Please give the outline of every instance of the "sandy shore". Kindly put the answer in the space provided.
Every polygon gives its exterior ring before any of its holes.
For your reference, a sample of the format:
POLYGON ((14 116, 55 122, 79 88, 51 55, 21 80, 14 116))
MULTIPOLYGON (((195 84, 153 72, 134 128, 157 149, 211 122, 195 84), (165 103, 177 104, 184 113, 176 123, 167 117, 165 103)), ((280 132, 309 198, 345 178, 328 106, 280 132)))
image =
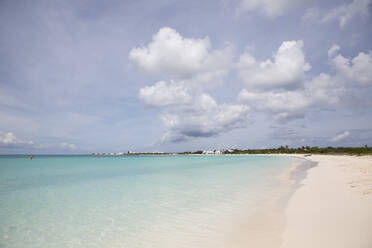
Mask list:
POLYGON ((302 186, 298 188, 289 201, 285 211, 286 217, 286 222, 284 231, 282 234, 282 243, 281 248, 315 248, 372 248, 372 156, 346 156, 314 155, 305 158, 318 163, 318 166, 314 167, 309 170, 306 178, 301 182, 302 186))

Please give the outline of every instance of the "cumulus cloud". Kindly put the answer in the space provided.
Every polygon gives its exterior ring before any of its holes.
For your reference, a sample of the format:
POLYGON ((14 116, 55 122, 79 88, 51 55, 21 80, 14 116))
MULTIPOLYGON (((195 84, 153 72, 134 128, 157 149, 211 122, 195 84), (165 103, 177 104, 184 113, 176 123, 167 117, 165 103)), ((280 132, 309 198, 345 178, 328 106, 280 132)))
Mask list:
POLYGON ((332 142, 336 142, 340 141, 344 139, 350 135, 350 132, 348 131, 344 131, 343 133, 339 134, 331 139, 332 142))
POLYGON ((168 141, 175 142, 184 141, 190 138, 199 137, 208 137, 215 136, 221 133, 229 131, 235 128, 245 127, 248 123, 249 107, 242 105, 224 104, 218 105, 210 95, 204 93, 197 97, 192 105, 185 105, 180 108, 174 109, 167 109, 161 116, 163 122, 166 129, 166 133, 163 137, 163 141, 170 142, 168 141))
POLYGON ((328 57, 334 57, 335 53, 336 55, 340 49, 340 46, 338 44, 334 44, 328 51, 328 57))
POLYGON ((205 88, 200 83, 203 76, 209 81, 222 71, 220 62, 206 62, 216 52, 211 52, 209 39, 196 39, 184 38, 174 30, 167 28, 162 28, 154 37, 152 42, 146 47, 132 49, 129 56, 134 61, 147 72, 162 76, 166 79, 139 90, 139 98, 145 105, 162 108, 161 119, 165 128, 164 142, 176 142, 188 140, 197 137, 208 137, 215 136, 233 129, 246 127, 250 122, 250 115, 255 112, 264 112, 281 122, 304 117, 309 111, 331 109, 341 104, 346 92, 353 92, 346 89, 352 87, 361 86, 370 87, 372 77, 372 52, 360 53, 354 58, 345 58, 340 53, 341 47, 336 44, 328 50, 329 64, 334 70, 333 74, 322 73, 312 77, 306 74, 311 68, 310 64, 306 61, 303 49, 303 41, 284 41, 274 54, 272 59, 257 61, 250 53, 245 52, 240 56, 235 68, 240 78, 244 83, 244 87, 238 95, 236 104, 218 104, 211 95, 204 92, 205 88), (191 56, 184 54, 185 47, 191 50, 191 56), (170 62, 177 57, 181 58, 175 63, 170 62), (215 63, 217 66, 205 66, 215 63), (174 41, 176 45, 171 45, 174 41))
POLYGON ((241 55, 238 65, 239 75, 248 88, 251 88, 265 90, 277 88, 293 88, 300 87, 306 71, 310 70, 311 66, 305 61, 305 56, 303 50, 303 41, 299 40, 300 41, 287 41, 283 42, 274 55, 272 60, 269 59, 260 63, 251 55, 247 52, 241 55))
POLYGON ((232 48, 228 46, 224 49, 220 50, 212 50, 209 38, 207 37, 201 39, 187 38, 182 37, 176 30, 168 27, 163 27, 153 37, 152 41, 147 46, 134 48, 129 52, 129 59, 136 64, 145 72, 152 75, 175 79, 193 79, 199 82, 206 82, 215 81, 214 83, 220 82, 222 77, 226 75, 230 67, 232 56, 232 48))
POLYGON ((34 145, 34 142, 30 140, 27 141, 19 138, 14 135, 13 132, 4 132, 0 131, 0 147, 5 147, 9 148, 16 147, 21 147, 30 146, 34 145))
MULTIPOLYGON (((277 84, 277 87, 266 88, 263 92, 262 87, 254 85, 249 85, 239 93, 238 100, 242 103, 246 104, 256 110, 268 112, 276 119, 283 121, 304 117, 307 111, 312 110, 322 110, 335 107, 342 102, 342 99, 359 87, 368 87, 372 86, 372 52, 365 53, 361 52, 355 58, 346 58, 339 53, 341 47, 335 43, 328 51, 329 63, 335 71, 333 75, 322 73, 309 80, 304 80, 300 87, 289 88, 284 85, 277 84)), ((265 76, 268 78, 273 78, 280 81, 280 77, 273 77, 276 73, 268 70, 265 76)), ((256 72, 252 71, 250 75, 247 70, 246 78, 256 78, 256 72)), ((306 64, 303 60, 302 65, 306 64)))
POLYGON ((161 81, 153 85, 144 87, 140 89, 139 94, 140 99, 145 105, 155 107, 163 107, 171 105, 187 104, 192 100, 192 96, 190 94, 188 89, 181 84, 179 84, 172 82, 168 86, 165 81, 161 81))
POLYGON ((343 92, 342 88, 336 86, 330 75, 326 74, 320 74, 320 75, 305 83, 303 89, 293 90, 270 91, 264 92, 254 92, 244 89, 239 93, 238 100, 241 102, 253 107, 254 109, 264 111, 270 112, 275 119, 282 121, 287 121, 292 119, 301 118, 305 116, 307 110, 311 108, 316 108, 323 109, 338 103, 343 92))
POLYGON ((208 37, 201 39, 185 38, 171 28, 162 28, 153 36, 153 40, 145 47, 135 48, 130 51, 129 58, 148 74, 157 75, 171 82, 159 81, 153 85, 144 87, 139 90, 139 98, 147 106, 163 108, 161 119, 165 128, 165 133, 162 139, 165 142, 175 142, 184 141, 194 137, 211 137, 227 131, 247 125, 248 121, 248 107, 240 104, 218 104, 209 94, 202 92, 206 85, 217 85, 221 83, 225 75, 229 72, 232 62, 232 52, 230 47, 220 50, 211 50, 211 44, 208 37))
POLYGON ((353 18, 357 16, 364 17, 370 16, 369 15, 369 6, 371 2, 371 0, 353 0, 351 3, 347 4, 343 4, 333 9, 323 17, 322 21, 327 21, 336 20, 338 21, 341 28, 345 26, 347 22, 348 22, 353 18))
POLYGON ((283 14, 294 6, 304 1, 292 0, 278 0, 274 1, 268 0, 242 0, 240 4, 239 9, 241 11, 248 11, 250 12, 257 11, 261 14, 265 16, 270 18, 274 18, 283 15, 283 14))
POLYGON ((304 92, 298 91, 269 92, 250 92, 245 89, 243 89, 239 94, 238 98, 241 102, 253 107, 257 110, 270 111, 273 115, 274 119, 283 120, 288 120, 305 116, 304 115, 304 110, 311 104, 311 100, 305 97, 304 92))
POLYGON ((333 51, 332 49, 335 49, 335 45, 330 49, 331 53, 329 51, 330 58, 330 62, 334 69, 337 71, 339 79, 344 81, 348 81, 364 87, 372 85, 372 51, 368 51, 367 53, 361 52, 355 57, 351 59, 350 58, 346 58, 340 54, 337 53, 340 48, 336 46, 337 49, 333 51))
POLYGON ((45 143, 38 143, 28 139, 18 137, 12 132, 6 132, 0 131, 0 149, 19 149, 24 148, 31 149, 37 151, 47 151, 51 149, 56 150, 54 149, 61 150, 77 150, 78 148, 76 145, 71 143, 65 142, 49 144, 45 143))
MULTIPOLYGON (((297 77, 297 87, 289 87, 285 84, 280 84, 270 87, 262 88, 261 84, 246 84, 246 88, 241 90, 238 96, 238 100, 242 103, 246 104, 254 110, 268 112, 276 119, 283 121, 304 117, 307 112, 311 110, 322 110, 334 108, 341 104, 347 104, 341 100, 351 96, 360 86, 367 87, 372 86, 372 52, 365 53, 361 52, 355 58, 346 58, 339 53, 341 47, 335 43, 328 51, 329 63, 334 70, 335 74, 328 74, 322 73, 310 79, 304 80, 304 71, 302 72, 301 77, 297 77)), ((281 81, 279 76, 273 77, 278 74, 275 71, 267 70, 265 74, 265 78, 271 78, 277 82, 281 81)), ((256 78, 257 70, 248 71, 247 69, 244 73, 246 78, 256 78)), ((301 66, 308 63, 301 59, 301 66)), ((277 69, 282 72, 282 67, 277 69)), ((277 62, 278 67, 282 66, 277 62)))

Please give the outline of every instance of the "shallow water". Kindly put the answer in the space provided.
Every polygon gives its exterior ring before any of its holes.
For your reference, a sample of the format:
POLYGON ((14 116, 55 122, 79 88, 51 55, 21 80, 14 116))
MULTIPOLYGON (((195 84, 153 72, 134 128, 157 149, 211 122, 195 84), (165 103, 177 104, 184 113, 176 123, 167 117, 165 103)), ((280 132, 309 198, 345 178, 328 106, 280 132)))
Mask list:
POLYGON ((260 156, 131 156, 109 157, 77 156, 36 156, 33 161, 21 156, 0 156, 0 247, 139 247, 221 247, 226 234, 234 227, 236 218, 244 211, 248 213, 256 211, 264 198, 270 196, 269 191, 275 187, 275 179, 294 159, 286 157, 260 156))

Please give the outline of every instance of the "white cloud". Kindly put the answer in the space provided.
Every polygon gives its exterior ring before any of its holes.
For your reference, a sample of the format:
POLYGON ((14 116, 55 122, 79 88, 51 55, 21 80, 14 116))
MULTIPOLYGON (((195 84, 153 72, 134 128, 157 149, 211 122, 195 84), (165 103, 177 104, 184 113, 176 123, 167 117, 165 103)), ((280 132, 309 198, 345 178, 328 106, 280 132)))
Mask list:
POLYGON ((337 72, 338 80, 343 81, 349 83, 354 83, 360 86, 372 86, 372 51, 366 52, 368 53, 361 52, 355 57, 351 59, 350 58, 346 58, 340 54, 336 54, 336 50, 332 55, 330 63, 334 68, 337 72))
POLYGON ((240 105, 224 104, 218 105, 212 97, 207 94, 200 94, 195 100, 194 104, 190 105, 185 105, 180 108, 174 109, 171 108, 166 110, 161 117, 166 129, 165 135, 163 137, 163 141, 168 142, 177 142, 186 140, 190 138, 201 137, 208 137, 215 136, 221 133, 229 131, 235 128, 245 127, 248 123, 249 108, 244 105, 240 105))
MULTIPOLYGON (((352 59, 347 59, 338 53, 340 49, 340 45, 333 45, 328 52, 330 63, 335 69, 336 73, 333 75, 322 73, 309 80, 304 80, 305 76, 305 70, 300 70, 308 65, 307 64, 301 51, 302 44, 296 48, 296 53, 289 53, 301 55, 296 66, 289 67, 287 63, 283 62, 279 63, 277 58, 279 51, 275 56, 275 63, 270 62, 263 62, 269 65, 267 69, 263 66, 258 67, 253 57, 245 58, 244 68, 251 67, 255 69, 241 71, 242 67, 240 65, 240 72, 242 80, 246 82, 246 88, 241 91, 238 96, 239 102, 246 104, 254 110, 268 112, 275 119, 283 121, 304 117, 309 110, 322 110, 332 108, 341 103, 347 88, 356 87, 349 82, 354 82, 358 85, 362 85, 367 86, 371 84, 372 78, 372 64, 371 53, 361 53, 356 57, 352 59), (292 81, 294 85, 288 84, 282 83, 292 81), (281 77, 281 72, 285 75, 281 77), (287 77, 287 81, 282 79, 287 77), (254 66, 247 66, 250 64, 254 66)), ((297 56, 283 56, 287 59, 297 56)))
POLYGON ((129 58, 135 62, 147 72, 153 74, 161 74, 159 75, 169 74, 173 76, 182 76, 187 77, 195 73, 200 71, 200 69, 203 65, 206 58, 208 56, 211 45, 208 37, 201 39, 195 39, 183 38, 181 35, 171 28, 166 27, 159 30, 153 37, 153 41, 146 47, 135 48, 130 51, 129 58))
POLYGON ((283 120, 287 120, 304 116, 304 109, 311 105, 312 101, 301 91, 293 91, 271 92, 250 92, 244 89, 239 93, 238 99, 249 106, 253 106, 256 110, 265 111, 270 111, 273 115, 274 119, 283 120))
POLYGON ((313 105, 317 106, 321 109, 326 109, 331 106, 333 106, 339 103, 341 99, 345 92, 344 86, 336 80, 334 76, 325 73, 321 73, 310 81, 305 83, 304 91, 307 96, 312 99, 313 105))
POLYGON ((249 12, 257 11, 263 15, 270 18, 274 18, 282 15, 287 11, 296 5, 304 1, 298 0, 274 0, 276 1, 268 0, 242 0, 240 5, 239 7, 240 11, 251 11, 249 12))
POLYGON ((340 46, 338 44, 334 44, 328 51, 328 57, 330 58, 334 57, 335 53, 336 55, 340 49, 340 46))
POLYGON ((353 17, 358 16, 364 17, 369 16, 369 11, 368 7, 371 2, 371 0, 353 0, 351 3, 347 4, 343 4, 333 9, 327 14, 323 17, 322 21, 338 20, 336 21, 338 21, 341 28, 345 26, 347 22, 349 22, 353 17))
POLYGON ((190 94, 188 89, 181 84, 179 84, 172 82, 168 86, 165 81, 161 81, 151 86, 147 86, 140 89, 139 93, 139 97, 144 104, 148 106, 157 107, 163 107, 171 105, 184 104, 188 103, 192 100, 192 96, 190 94))
POLYGON ((210 95, 203 92, 204 86, 214 86, 222 83, 223 78, 231 69, 232 51, 230 46, 223 50, 217 50, 211 51, 211 44, 207 37, 203 39, 184 38, 174 30, 169 28, 162 28, 154 35, 153 40, 147 47, 135 48, 130 51, 129 58, 140 66, 146 73, 158 75, 171 82, 160 81, 152 85, 141 88, 139 92, 139 98, 145 105, 155 107, 163 107, 161 118, 165 128, 165 133, 162 139, 165 142, 173 142, 184 141, 194 137, 207 137, 214 136, 232 129, 245 126, 248 121, 248 107, 244 105, 218 104, 210 95))
MULTIPOLYGON (((252 84, 246 81, 246 88, 240 91, 238 98, 239 102, 246 104, 254 110, 267 112, 276 119, 283 121, 304 117, 308 111, 315 110, 322 110, 331 109, 340 105, 353 104, 342 100, 345 99, 354 99, 353 94, 361 87, 368 87, 372 86, 372 52, 360 53, 355 58, 346 58, 339 54, 340 46, 335 44, 328 50, 329 62, 333 68, 335 73, 330 75, 323 73, 308 80, 300 81, 305 77, 304 73, 288 73, 291 75, 302 75, 297 77, 298 87, 292 87, 279 83, 283 81, 277 72, 276 77, 272 76, 276 74, 269 69, 264 73, 262 68, 244 71, 245 75, 242 79, 248 78, 252 81, 257 78, 262 79, 258 75, 263 75, 262 78, 273 80, 270 84, 267 83, 270 87, 263 88, 262 84, 263 80, 257 80, 252 84), (271 83, 276 81, 277 85, 271 83), (261 85, 256 83, 261 81, 261 85)), ((275 64, 277 68, 273 71, 290 72, 285 63, 272 63, 269 61, 269 65, 275 64)), ((257 64, 253 57, 250 62, 246 59, 245 65, 252 64, 254 69, 257 64)), ((305 64, 304 60, 299 60, 301 65, 305 64)), ((368 99, 359 99, 362 101, 368 101, 368 99)))
POLYGON ((300 41, 287 41, 283 42, 274 55, 273 61, 269 59, 262 62, 257 62, 255 58, 248 53, 242 54, 238 63, 239 75, 248 88, 253 88, 256 90, 260 89, 264 90, 276 88, 293 88, 300 87, 306 71, 310 70, 311 66, 305 61, 305 56, 302 49, 303 47, 303 41, 299 40, 300 41))
POLYGON ((336 142, 340 141, 344 139, 350 135, 350 132, 348 131, 346 131, 336 136, 331 139, 332 142, 336 142))
POLYGON ((1 133, 0 140, 1 143, 8 144, 14 144, 18 142, 18 140, 14 135, 12 132, 8 132, 4 133, 1 133))
POLYGON ((0 149, 3 148, 13 148, 11 149, 18 148, 25 148, 38 150, 43 151, 53 149, 54 149, 77 150, 78 148, 75 144, 64 142, 51 144, 41 143, 35 143, 34 141, 21 138, 17 137, 13 132, 4 132, 0 131, 0 149))
POLYGON ((340 46, 335 44, 329 49, 328 54, 330 64, 335 70, 335 74, 328 74, 322 73, 312 78, 305 73, 312 68, 305 59, 303 49, 303 41, 284 41, 274 54, 272 59, 264 61, 258 61, 250 54, 246 52, 241 55, 236 66, 240 79, 245 83, 237 98, 239 104, 219 104, 208 94, 202 91, 206 88, 199 84, 204 76, 205 82, 212 81, 212 78, 223 78, 222 74, 227 73, 230 68, 218 69, 222 65, 219 61, 201 62, 210 60, 210 40, 184 38, 172 29, 166 28, 160 30, 154 37, 154 41, 144 48, 132 49, 130 57, 145 70, 158 74, 170 82, 160 81, 153 85, 142 88, 139 92, 139 97, 144 104, 148 106, 163 108, 161 119, 166 130, 162 141, 173 142, 183 141, 196 137, 207 137, 216 136, 232 129, 246 127, 250 121, 249 115, 254 111, 267 113, 275 119, 281 121, 286 121, 298 118, 303 118, 309 111, 331 109, 341 104, 347 88, 357 85, 370 86, 372 77, 371 52, 361 53, 353 59, 346 58, 339 54, 340 46), (199 51, 201 54, 188 57, 182 51, 184 46, 190 46, 191 50, 199 51), (169 56, 174 57, 180 56, 179 64, 172 64, 165 58, 169 56), (168 39, 178 44, 171 49, 168 39), (206 64, 211 65, 216 62, 216 66, 208 66, 214 70, 207 70, 206 64), (164 39, 166 44, 159 44, 164 39), (157 38, 164 35, 168 38, 157 38), (184 64, 185 70, 182 70, 184 64))
POLYGON ((273 117, 278 120, 283 121, 304 117, 309 109, 314 108, 324 109, 328 107, 333 106, 338 103, 343 92, 342 88, 336 86, 331 76, 324 74, 320 74, 320 75, 305 83, 304 88, 296 90, 266 91, 268 92, 255 92, 244 89, 239 93, 238 100, 257 110, 270 112, 273 117))
POLYGON ((0 147, 21 147, 30 146, 34 145, 34 142, 30 140, 27 141, 19 138, 14 135, 13 132, 4 132, 0 131, 0 147))
POLYGON ((153 36, 153 40, 147 46, 130 49, 129 59, 138 65, 146 73, 173 79, 192 79, 202 83, 216 81, 212 83, 221 83, 221 78, 226 75, 231 64, 232 54, 232 48, 229 46, 222 50, 211 50, 211 44, 208 37, 201 39, 185 38, 173 29, 164 26, 153 36))

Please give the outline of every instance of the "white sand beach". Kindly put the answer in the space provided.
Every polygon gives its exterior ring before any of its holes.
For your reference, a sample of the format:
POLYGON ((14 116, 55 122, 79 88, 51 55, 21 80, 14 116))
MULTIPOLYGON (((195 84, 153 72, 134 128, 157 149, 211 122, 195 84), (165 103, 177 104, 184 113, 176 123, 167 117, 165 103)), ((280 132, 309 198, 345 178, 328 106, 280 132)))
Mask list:
POLYGON ((315 155, 305 158, 318 163, 318 166, 314 167, 309 170, 306 178, 301 182, 302 186, 300 186, 289 200, 286 210, 286 222, 284 231, 282 234, 282 243, 281 248, 315 248, 372 248, 372 156, 346 156, 315 155))

